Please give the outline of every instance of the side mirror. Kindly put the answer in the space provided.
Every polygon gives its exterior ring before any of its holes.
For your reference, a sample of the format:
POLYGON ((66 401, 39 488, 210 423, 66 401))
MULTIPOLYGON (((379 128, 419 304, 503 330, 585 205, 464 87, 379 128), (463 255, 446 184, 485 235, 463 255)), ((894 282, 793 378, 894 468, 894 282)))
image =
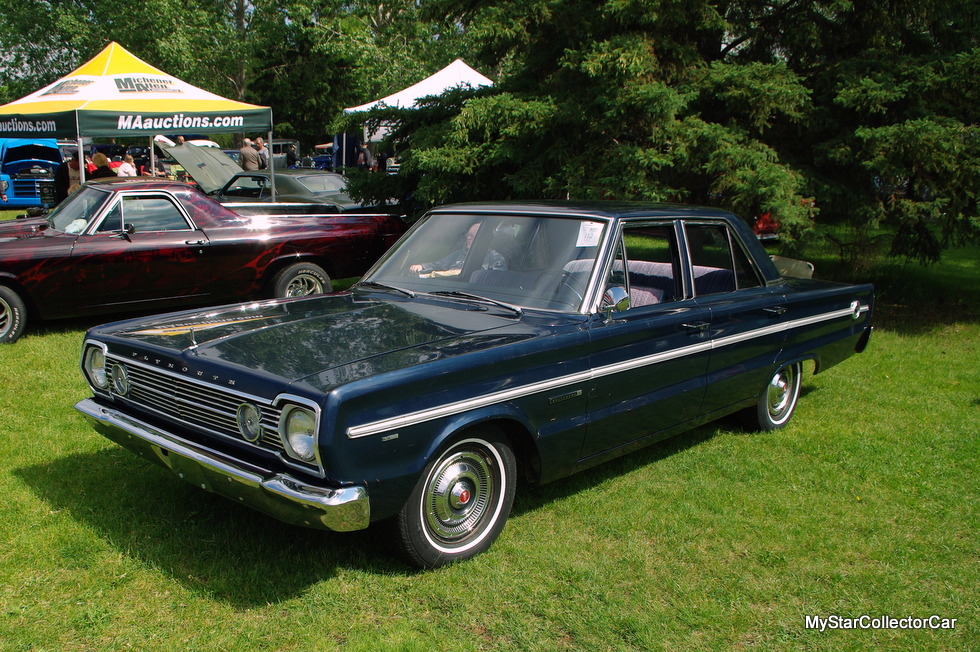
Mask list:
POLYGON ((614 311, 619 312, 627 310, 630 306, 630 298, 626 289, 620 286, 614 286, 607 289, 603 296, 600 308, 606 312, 607 317, 614 311))

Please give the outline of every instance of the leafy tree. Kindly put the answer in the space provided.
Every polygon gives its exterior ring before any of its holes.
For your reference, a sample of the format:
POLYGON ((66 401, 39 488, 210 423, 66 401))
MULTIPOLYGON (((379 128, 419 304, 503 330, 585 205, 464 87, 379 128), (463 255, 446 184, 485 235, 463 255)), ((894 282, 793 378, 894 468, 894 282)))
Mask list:
MULTIPOLYGON (((451 94, 414 112, 379 110, 370 118, 376 123, 394 120, 398 125, 392 145, 401 154, 406 187, 399 189, 425 204, 456 200, 521 198, 632 199, 721 204, 750 217, 769 211, 784 223, 790 236, 808 229, 812 211, 802 195, 804 181, 763 137, 772 125, 802 119, 809 96, 799 77, 782 62, 737 66, 722 59, 721 39, 729 24, 711 3, 620 0, 606 2, 534 0, 530 2, 482 3, 434 3, 429 11, 450 13, 467 30, 472 60, 498 76, 494 90, 451 94)), ((373 179, 357 179, 353 186, 369 194, 373 179)))
POLYGON ((327 123, 344 108, 378 92, 417 78, 419 72, 449 56, 454 28, 435 21, 419 21, 418 5, 412 0, 390 0, 384 3, 335 0, 186 0, 178 4, 165 0, 145 0, 136 12, 131 5, 84 0, 28 0, 0 7, 0 49, 6 53, 0 73, 0 100, 11 101, 66 74, 115 40, 144 60, 207 90, 239 100, 272 106, 278 134, 298 137, 308 144, 324 138, 329 131, 327 123))
MULTIPOLYGON (((496 2, 433 0, 425 5, 432 16, 448 17, 464 29, 469 61, 498 80, 493 90, 451 93, 414 111, 377 110, 367 117, 370 125, 396 125, 389 144, 403 159, 400 180, 355 177, 351 188, 369 197, 410 196, 421 205, 459 200, 556 197, 664 200, 722 205, 750 218, 768 211, 780 222, 789 245, 809 232, 818 213, 821 223, 848 222, 866 246, 881 230, 892 232, 891 253, 934 261, 943 245, 978 237, 976 92, 978 5, 963 0, 889 1, 878 4, 805 0, 708 2, 669 0, 534 0, 496 2)), ((864 247, 844 247, 857 256, 864 247)))

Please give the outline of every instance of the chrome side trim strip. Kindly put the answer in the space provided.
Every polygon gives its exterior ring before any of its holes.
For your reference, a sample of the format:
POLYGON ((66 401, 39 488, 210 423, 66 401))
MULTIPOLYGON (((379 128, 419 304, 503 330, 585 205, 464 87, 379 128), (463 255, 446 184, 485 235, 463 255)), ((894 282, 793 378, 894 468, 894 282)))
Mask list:
MULTIPOLYGON (((386 419, 347 428, 347 437, 352 440, 484 407, 509 400, 607 376, 642 367, 648 366, 734 344, 844 317, 853 317, 856 309, 849 307, 828 313, 824 313, 746 332, 638 358, 548 380, 516 387, 511 389, 386 419)), ((867 312, 871 307, 863 305, 857 310, 861 313, 867 312)))

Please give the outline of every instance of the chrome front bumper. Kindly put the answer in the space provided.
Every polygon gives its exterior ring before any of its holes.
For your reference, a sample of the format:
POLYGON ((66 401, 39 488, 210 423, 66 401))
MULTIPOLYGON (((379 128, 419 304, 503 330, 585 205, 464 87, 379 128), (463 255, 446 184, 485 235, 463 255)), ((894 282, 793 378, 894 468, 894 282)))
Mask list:
POLYGON ((100 434, 143 457, 169 469, 185 480, 202 488, 263 512, 286 523, 335 531, 350 531, 367 528, 370 517, 369 498, 365 487, 355 486, 332 489, 311 485, 285 474, 268 472, 217 452, 180 439, 172 434, 89 399, 85 399, 74 405, 100 434))

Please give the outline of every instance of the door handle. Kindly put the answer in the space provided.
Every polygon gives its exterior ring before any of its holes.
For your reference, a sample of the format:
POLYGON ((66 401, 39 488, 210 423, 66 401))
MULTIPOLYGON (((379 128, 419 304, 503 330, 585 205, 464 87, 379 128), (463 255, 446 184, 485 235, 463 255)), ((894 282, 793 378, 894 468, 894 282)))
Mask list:
POLYGON ((191 246, 202 246, 208 243, 204 240, 191 241, 193 240, 189 240, 184 242, 186 243, 184 244, 191 246))
POLYGON ((762 309, 767 313, 772 316, 780 316, 787 312, 787 308, 783 306, 774 306, 762 309))
POLYGON ((709 326, 709 322, 702 321, 703 322, 686 323, 682 324, 683 328, 687 329, 699 334, 706 332, 709 326))

